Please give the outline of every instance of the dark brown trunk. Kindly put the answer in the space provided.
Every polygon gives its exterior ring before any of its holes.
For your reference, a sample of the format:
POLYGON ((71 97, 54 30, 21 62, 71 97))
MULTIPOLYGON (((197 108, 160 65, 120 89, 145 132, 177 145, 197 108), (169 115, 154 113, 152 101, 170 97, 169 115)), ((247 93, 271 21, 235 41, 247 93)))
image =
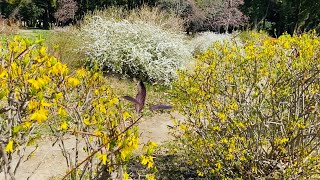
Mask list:
POLYGON ((43 28, 45 29, 49 29, 50 28, 49 23, 49 12, 48 7, 46 10, 45 8, 45 13, 43 17, 43 28))

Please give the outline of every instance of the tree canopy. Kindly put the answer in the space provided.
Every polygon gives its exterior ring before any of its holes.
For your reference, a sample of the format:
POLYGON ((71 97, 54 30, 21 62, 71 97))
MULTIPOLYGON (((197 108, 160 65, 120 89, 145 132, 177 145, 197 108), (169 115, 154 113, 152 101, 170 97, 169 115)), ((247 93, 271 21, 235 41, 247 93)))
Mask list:
POLYGON ((320 31, 320 2, 307 0, 89 0, 4 0, 0 2, 0 14, 5 18, 13 19, 23 21, 25 26, 32 27, 38 27, 46 29, 50 28, 53 23, 64 26, 82 19, 85 14, 94 10, 107 8, 113 6, 119 6, 128 10, 141 7, 142 5, 157 6, 164 10, 174 12, 185 20, 185 27, 187 32, 195 32, 207 30, 216 31, 229 31, 241 28, 264 30, 268 31, 271 35, 278 36, 286 31, 290 34, 299 33, 313 29, 320 31))

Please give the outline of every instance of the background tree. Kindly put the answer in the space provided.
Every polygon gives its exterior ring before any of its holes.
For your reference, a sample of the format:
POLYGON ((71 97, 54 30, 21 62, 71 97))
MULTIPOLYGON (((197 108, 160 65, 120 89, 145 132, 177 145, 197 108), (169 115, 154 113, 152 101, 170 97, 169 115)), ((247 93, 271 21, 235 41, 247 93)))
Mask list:
POLYGON ((272 11, 272 7, 274 7, 274 1, 269 0, 265 1, 259 0, 244 0, 244 3, 241 9, 242 9, 245 14, 250 17, 250 23, 252 27, 256 29, 259 28, 266 28, 266 18, 270 16, 270 14, 272 11))
MULTIPOLYGON (((224 0, 224 2, 219 6, 220 5, 215 6, 217 12, 211 16, 208 22, 214 26, 219 29, 222 27, 224 31, 228 32, 227 31, 231 28, 233 29, 245 25, 248 19, 248 17, 243 14, 239 9, 240 6, 244 4, 244 0, 224 0)), ((208 8, 211 9, 211 7, 208 8)))
POLYGON ((206 14, 200 6, 199 6, 197 1, 193 0, 160 0, 158 4, 159 7, 163 10, 173 12, 175 13, 184 19, 185 23, 185 29, 187 33, 201 31, 203 28, 203 23, 205 22, 206 18, 206 14))
POLYGON ((186 20, 185 27, 187 32, 207 31, 208 30, 219 31, 221 27, 225 31, 229 29, 229 27, 238 27, 243 25, 248 19, 240 10, 240 6, 244 4, 243 0, 196 0, 162 0, 158 5, 164 9, 168 9, 175 12, 186 20))
POLYGON ((18 15, 19 9, 24 1, 25 0, 4 0, 2 3, 0 0, 0 14, 4 16, 5 18, 14 19, 18 15))
POLYGON ((71 21, 74 21, 75 19, 75 15, 78 9, 77 2, 73 0, 58 0, 58 5, 57 10, 54 14, 54 16, 58 23, 62 23, 62 25, 63 25, 71 21))
POLYGON ((244 4, 241 8, 246 15, 250 18, 250 28, 267 30, 271 34, 278 36, 287 31, 290 34, 299 33, 313 29, 317 29, 319 33, 319 31, 320 3, 319 1, 297 0, 267 0, 269 1, 261 0, 245 0, 244 4))
POLYGON ((50 27, 50 22, 51 24, 54 20, 54 18, 53 14, 55 10, 56 6, 56 0, 33 0, 33 1, 38 8, 42 10, 43 13, 41 14, 42 28, 47 29, 51 28, 50 27))
POLYGON ((40 16, 44 13, 43 9, 39 8, 34 2, 30 1, 29 2, 25 1, 26 2, 23 2, 21 7, 19 10, 19 15, 22 21, 24 21, 26 26, 29 27, 36 27, 37 25, 37 21, 42 17, 40 16))
POLYGON ((279 17, 280 15, 279 20, 276 24, 276 28, 278 28, 277 35, 279 35, 286 31, 291 34, 300 32, 307 31, 313 28, 319 27, 319 14, 320 2, 318 1, 296 0, 286 0, 284 1, 278 1, 278 5, 280 10, 279 17))

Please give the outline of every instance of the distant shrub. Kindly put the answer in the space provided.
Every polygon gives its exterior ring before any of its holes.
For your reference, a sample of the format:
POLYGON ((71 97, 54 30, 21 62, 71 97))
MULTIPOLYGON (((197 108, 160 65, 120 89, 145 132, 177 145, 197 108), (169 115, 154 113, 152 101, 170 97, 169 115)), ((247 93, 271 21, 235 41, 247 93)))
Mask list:
POLYGON ((134 9, 129 11, 126 9, 115 7, 108 8, 104 10, 97 10, 91 13, 86 15, 82 24, 87 24, 85 23, 91 22, 92 17, 99 16, 103 18, 103 19, 107 19, 109 20, 113 19, 116 21, 121 21, 125 19, 130 22, 134 23, 135 22, 142 22, 160 27, 163 29, 169 30, 175 32, 179 32, 184 30, 184 20, 174 13, 167 12, 163 11, 162 12, 160 8, 153 7, 143 6, 142 7, 138 9, 134 9))
POLYGON ((231 37, 230 35, 224 34, 219 34, 211 32, 204 32, 202 33, 198 33, 191 41, 191 45, 194 50, 194 53, 197 54, 202 53, 206 50, 212 46, 215 41, 223 41, 231 37))
POLYGON ((146 23, 141 21, 137 22, 130 22, 125 20, 119 21, 104 19, 95 15, 92 20, 82 27, 82 35, 88 40, 84 47, 87 57, 88 55, 88 65, 91 66, 98 64, 100 68, 109 72, 136 77, 153 82, 159 82, 169 83, 172 79, 176 78, 176 70, 185 66, 183 65, 191 59, 191 49, 187 46, 183 35, 178 34, 164 30, 160 27, 146 23))
POLYGON ((253 41, 249 40, 244 43, 215 43, 214 47, 198 57, 197 64, 194 72, 181 71, 179 79, 175 84, 172 93, 172 101, 177 110, 186 118, 180 121, 176 120, 176 127, 174 133, 177 138, 177 146, 189 164, 197 167, 197 174, 212 179, 312 179, 320 178, 320 136, 319 132, 320 94, 320 38, 311 33, 297 36, 284 35, 277 39, 267 37, 253 41))

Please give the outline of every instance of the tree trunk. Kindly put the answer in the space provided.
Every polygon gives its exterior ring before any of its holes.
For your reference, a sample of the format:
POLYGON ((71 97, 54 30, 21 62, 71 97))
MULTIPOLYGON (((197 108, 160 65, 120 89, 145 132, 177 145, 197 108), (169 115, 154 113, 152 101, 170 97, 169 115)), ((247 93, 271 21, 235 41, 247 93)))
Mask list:
POLYGON ((49 29, 49 11, 47 7, 45 10, 45 12, 43 16, 43 28, 45 29, 49 29))

